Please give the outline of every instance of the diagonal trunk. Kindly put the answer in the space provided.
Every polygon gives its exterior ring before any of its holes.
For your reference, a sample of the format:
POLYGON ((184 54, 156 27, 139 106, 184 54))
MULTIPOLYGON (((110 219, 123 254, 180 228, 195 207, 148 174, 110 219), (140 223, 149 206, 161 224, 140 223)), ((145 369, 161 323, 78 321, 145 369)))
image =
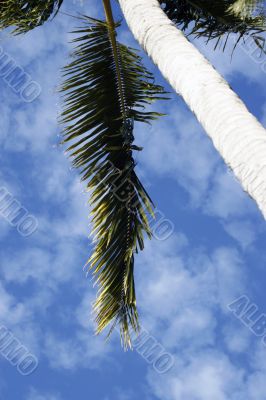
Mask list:
POLYGON ((196 48, 188 41, 180 30, 175 27, 162 10, 157 0, 118 0, 130 28, 137 40, 158 67, 162 74, 169 82, 175 91, 182 96, 187 104, 194 113, 212 140, 214 145, 241 183, 243 187, 255 201, 266 219, 266 131, 258 121, 247 109, 241 100, 231 89, 228 84, 196 48))

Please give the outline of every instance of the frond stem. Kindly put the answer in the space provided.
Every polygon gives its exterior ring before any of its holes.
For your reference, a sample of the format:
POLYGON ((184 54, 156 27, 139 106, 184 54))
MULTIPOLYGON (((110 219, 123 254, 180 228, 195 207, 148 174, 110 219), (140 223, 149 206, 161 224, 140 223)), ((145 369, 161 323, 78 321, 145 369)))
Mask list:
POLYGON ((124 97, 123 84, 122 77, 120 69, 119 56, 117 46, 115 24, 112 11, 110 0, 103 0, 104 9, 109 30, 110 39, 113 50, 114 59, 117 76, 117 81, 119 93, 120 95, 121 103, 123 118, 126 119, 127 115, 126 116, 127 113, 126 106, 124 102, 124 97))

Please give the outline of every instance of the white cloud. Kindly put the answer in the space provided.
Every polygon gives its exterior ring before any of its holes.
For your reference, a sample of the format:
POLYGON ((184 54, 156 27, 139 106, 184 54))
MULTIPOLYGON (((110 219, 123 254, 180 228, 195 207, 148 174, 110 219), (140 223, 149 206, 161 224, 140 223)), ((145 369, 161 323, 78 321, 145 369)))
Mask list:
POLYGON ((252 245, 256 239, 257 233, 258 233, 256 228, 253 223, 249 220, 233 220, 233 221, 226 223, 224 223, 224 228, 228 234, 238 242, 241 246, 243 250, 244 250, 252 245))
POLYGON ((52 368, 58 369, 75 370, 78 368, 84 368, 97 369, 104 362, 110 361, 110 354, 114 350, 111 342, 105 343, 104 333, 100 336, 95 336, 91 316, 91 310, 92 294, 84 294, 82 301, 74 312, 72 311, 72 318, 75 317, 72 321, 75 325, 75 335, 72 334, 70 338, 61 334, 57 334, 53 331, 48 330, 45 336, 43 353, 47 358, 52 368))
MULTIPOLYGON (((231 317, 227 305, 241 294, 245 293, 247 272, 242 259, 235 249, 224 247, 217 248, 207 254, 202 249, 198 251, 187 244, 179 246, 178 237, 171 237, 168 243, 150 242, 137 265, 137 283, 139 303, 144 326, 175 358, 175 364, 173 369, 161 376, 149 369, 147 378, 153 394, 160 400, 213 400, 249 400, 262 399, 263 385, 260 375, 266 365, 252 365, 253 346, 258 338, 252 336, 249 330, 231 317), (245 355, 250 364, 251 371, 244 362, 241 368, 234 355, 245 355)), ((264 359, 263 352, 260 358, 262 363, 264 359)))
MULTIPOLYGON (((4 282, 0 287, 0 319, 6 323, 30 349, 48 360, 52 368, 72 371, 81 368, 100 368, 100 363, 115 362, 113 342, 106 345, 103 337, 94 338, 90 317, 92 290, 82 280, 82 264, 86 257, 87 213, 86 196, 81 195, 82 189, 75 175, 68 170, 70 164, 53 145, 59 140, 55 137, 59 131, 55 122, 58 108, 58 96, 54 91, 59 75, 59 67, 65 63, 69 25, 76 24, 67 17, 61 16, 46 29, 39 28, 35 33, 4 44, 42 86, 42 93, 39 99, 29 105, 22 104, 11 91, 5 100, 0 141, 7 153, 27 156, 30 164, 24 169, 32 178, 31 190, 40 206, 37 211, 39 230, 29 243, 18 249, 11 245, 1 257, 1 274, 4 282), (64 335, 51 325, 43 330, 43 317, 52 309, 59 316, 68 329, 64 335), (66 287, 79 298, 79 304, 68 305, 59 313, 54 310, 61 294, 68 298, 66 287), (23 296, 12 294, 11 285, 27 290, 23 296), (12 107, 17 109, 11 114, 12 107)), ((148 243, 144 253, 136 259, 138 301, 144 326, 173 353, 176 359, 175 369, 162 378, 149 372, 148 382, 153 393, 160 400, 257 400, 265 398, 265 366, 258 350, 256 362, 251 363, 253 373, 241 367, 233 360, 233 353, 248 353, 250 334, 236 328, 227 314, 226 305, 244 291, 246 271, 238 252, 231 248, 221 247, 212 250, 195 248, 182 233, 164 242, 155 241, 148 243), (220 343, 225 344, 225 349, 220 349, 220 343), (226 319, 222 324, 220 317, 226 319)), ((152 130, 137 139, 146 148, 140 156, 143 176, 148 177, 151 171, 161 177, 169 177, 188 193, 191 207, 198 207, 198 212, 207 213, 225 220, 224 225, 228 233, 244 247, 254 243, 255 235, 250 224, 240 219, 245 214, 254 212, 254 207, 231 176, 227 174, 212 145, 185 107, 171 103, 170 116, 154 125, 152 130)), ((257 82, 262 74, 242 55, 237 55, 230 66, 228 55, 222 59, 219 52, 219 68, 229 76, 240 71, 245 63, 244 75, 257 82)), ((27 400, 59 400, 61 395, 38 392, 32 388, 27 400)), ((24 196, 19 172, 15 167, 9 183, 15 187, 16 194, 24 196)), ((128 400, 135 395, 117 390, 115 399, 128 400)), ((90 2, 92 6, 100 7, 98 1, 90 2)), ((120 347, 117 339, 114 346, 120 347)), ((10 233, 3 229, 3 235, 10 233)), ((213 55, 218 59, 218 52, 213 55)))
POLYGON ((0 288, 0 296, 1 300, 0 311, 0 317, 1 323, 7 324, 8 326, 13 325, 19 325, 21 322, 22 318, 27 318, 31 316, 29 311, 26 309, 24 305, 16 300, 15 297, 8 293, 7 291, 1 283, 0 288))
POLYGON ((266 104, 263 105, 263 109, 262 120, 261 121, 264 126, 266 127, 266 104))
POLYGON ((151 132, 147 130, 143 132, 142 144, 146 155, 141 158, 142 165, 160 176, 172 178, 188 191, 193 205, 198 205, 208 189, 209 182, 217 164, 217 156, 212 148, 210 141, 202 134, 202 130, 182 104, 173 106, 167 110, 169 116, 159 121, 154 123, 151 132))
POLYGON ((224 327, 223 332, 223 337, 227 348, 230 352, 242 354, 240 353, 247 353, 251 344, 251 334, 249 330, 245 327, 241 327, 239 321, 237 320, 235 324, 236 325, 228 325, 224 327))
POLYGON ((242 189, 240 185, 236 180, 231 173, 230 173, 223 170, 216 174, 214 178, 212 187, 210 189, 203 207, 204 211, 210 215, 217 216, 221 218, 237 217, 246 215, 252 212, 256 212, 255 204, 242 189))
POLYGON ((254 39, 246 39, 246 44, 241 40, 233 54, 232 53, 234 46, 234 38, 232 35, 228 41, 226 50, 223 52, 221 47, 214 51, 215 41, 210 41, 208 45, 206 45, 206 41, 202 40, 195 40, 194 43, 199 49, 223 76, 232 81, 234 76, 241 74, 252 83, 256 83, 260 84, 261 81, 265 80, 266 67, 265 58, 259 48, 255 44, 254 39))
POLYGON ((26 396, 26 400, 61 400, 61 396, 58 394, 45 393, 41 393, 37 390, 35 388, 31 388, 27 397, 26 396))
POLYGON ((253 200, 243 191, 240 184, 232 173, 228 170, 209 140, 195 120, 184 107, 177 104, 168 109, 169 115, 158 122, 154 123, 152 129, 143 132, 137 139, 144 148, 145 155, 140 155, 141 166, 145 176, 151 172, 160 177, 171 178, 174 186, 175 181, 185 190, 189 197, 189 204, 184 207, 197 208, 197 211, 209 216, 218 217, 225 222, 226 231, 244 247, 249 245, 256 240, 257 230, 252 232, 247 223, 242 232, 238 235, 236 231, 237 223, 236 219, 245 216, 255 216, 260 215, 253 200))
POLYGON ((179 366, 175 371, 162 378, 155 377, 151 372, 148 379, 158 399, 169 400, 214 400, 232 400, 237 398, 234 396, 243 382, 243 371, 233 366, 228 357, 221 353, 205 349, 205 351, 189 357, 187 361, 179 366))
MULTIPOLYGON (((145 251, 137 262, 137 283, 139 303, 147 319, 158 327, 161 320, 168 323, 175 323, 175 318, 180 319, 184 325, 183 317, 188 316, 187 325, 191 325, 189 315, 198 315, 199 320, 195 319, 195 327, 196 331, 203 323, 212 320, 210 313, 213 307, 219 306, 225 312, 228 303, 238 296, 243 289, 245 280, 245 271, 240 257, 236 251, 230 248, 218 248, 208 255, 204 252, 189 248, 179 248, 179 242, 178 237, 172 236, 171 241, 147 243, 145 251), (202 317, 199 310, 203 312, 202 317)), ((216 324, 210 323, 212 327, 216 324)))
POLYGON ((252 400, 263 400, 265 399, 266 385, 265 376, 265 372, 255 372, 255 373, 251 375, 248 379, 247 386, 247 390, 246 395, 252 400))

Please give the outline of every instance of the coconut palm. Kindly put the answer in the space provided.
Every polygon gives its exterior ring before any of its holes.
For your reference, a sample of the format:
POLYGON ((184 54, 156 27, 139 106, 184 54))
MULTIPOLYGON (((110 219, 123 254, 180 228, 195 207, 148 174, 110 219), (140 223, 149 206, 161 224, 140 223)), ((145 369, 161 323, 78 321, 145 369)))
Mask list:
POLYGON ((265 130, 255 117, 249 113, 246 107, 225 81, 191 43, 185 37, 181 31, 174 26, 173 22, 197 37, 204 36, 209 40, 216 39, 216 46, 224 37, 224 45, 231 33, 238 33, 238 40, 248 35, 262 48, 265 39, 259 35, 265 28, 265 17, 263 13, 263 1, 207 1, 203 0, 183 1, 170 0, 162 1, 164 5, 164 11, 157 0, 119 0, 122 9, 129 26, 135 37, 155 63, 177 93, 181 94, 187 104, 195 114, 228 166, 232 169, 244 188, 255 201, 266 218, 266 168, 265 164, 266 146, 265 130))
MULTIPOLYGON (((77 16, 80 26, 75 32, 75 48, 70 62, 64 69, 64 82, 60 87, 65 101, 61 121, 63 125, 63 142, 67 144, 74 166, 79 169, 90 193, 90 198, 94 240, 94 249, 87 266, 93 271, 99 290, 94 307, 98 333, 111 323, 110 333, 117 322, 120 326, 122 341, 125 347, 130 346, 130 330, 138 331, 139 327, 134 284, 134 254, 143 249, 145 236, 150 237, 149 216, 153 214, 153 203, 135 172, 134 152, 143 150, 134 143, 134 121, 149 123, 161 115, 144 109, 156 99, 165 99, 165 93, 162 87, 155 84, 152 74, 145 68, 137 51, 118 42, 116 32, 120 25, 113 18, 110 0, 103 0, 106 20, 102 21, 83 16, 77 16)), ((187 39, 185 35, 215 40, 214 49, 221 42, 224 48, 231 33, 237 36, 237 42, 248 37, 263 50, 264 40, 260 33, 265 31, 265 19, 262 1, 238 0, 118 0, 129 26, 137 40, 152 59, 177 93, 181 94, 190 108, 194 112, 226 162, 233 170, 247 192, 254 198, 262 212, 266 215, 266 186, 264 160, 266 153, 265 130, 249 112, 223 79, 187 39)), ((0 4, 0 27, 5 28, 12 27, 14 34, 24 33, 40 25, 57 14, 64 0, 43 1, 39 0, 2 0, 0 4)))

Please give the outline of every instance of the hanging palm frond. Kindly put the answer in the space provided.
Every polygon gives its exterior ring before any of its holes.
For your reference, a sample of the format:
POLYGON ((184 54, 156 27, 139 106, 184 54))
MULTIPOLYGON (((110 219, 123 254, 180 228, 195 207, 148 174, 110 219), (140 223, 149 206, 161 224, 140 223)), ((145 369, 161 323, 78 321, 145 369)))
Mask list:
POLYGON ((9 27, 14 27, 13 33, 16 34, 24 33, 42 24, 52 16, 56 14, 61 6, 64 0, 2 0, 0 3, 0 30, 9 27))
POLYGON ((259 35, 266 30, 266 22, 265 13, 261 0, 169 0, 159 0, 164 10, 170 19, 182 29, 187 32, 197 37, 205 37, 209 40, 216 39, 216 46, 219 44, 221 39, 225 37, 224 48, 230 34, 238 34, 238 40, 247 36, 251 36, 259 47, 263 47, 265 39, 259 35))
POLYGON ((119 24, 111 27, 105 22, 83 16, 84 26, 74 32, 81 35, 73 41, 78 44, 73 54, 73 61, 64 69, 66 79, 61 89, 64 94, 65 107, 61 121, 66 125, 64 131, 64 142, 72 142, 68 149, 73 159, 74 166, 81 169, 82 179, 86 181, 88 189, 91 193, 90 202, 95 246, 94 251, 88 262, 89 266, 93 271, 99 290, 94 307, 98 329, 97 333, 101 331, 111 322, 120 324, 121 337, 125 347, 130 346, 130 328, 138 331, 138 317, 137 313, 133 271, 134 267, 134 253, 144 248, 144 234, 151 236, 148 219, 148 215, 153 213, 153 206, 150 198, 136 175, 133 151, 142 149, 134 145, 133 126, 135 121, 148 122, 158 117, 159 113, 145 111, 144 106, 163 96, 163 87, 153 84, 153 77, 142 64, 140 58, 135 51, 117 42, 114 35, 114 30, 119 24))

